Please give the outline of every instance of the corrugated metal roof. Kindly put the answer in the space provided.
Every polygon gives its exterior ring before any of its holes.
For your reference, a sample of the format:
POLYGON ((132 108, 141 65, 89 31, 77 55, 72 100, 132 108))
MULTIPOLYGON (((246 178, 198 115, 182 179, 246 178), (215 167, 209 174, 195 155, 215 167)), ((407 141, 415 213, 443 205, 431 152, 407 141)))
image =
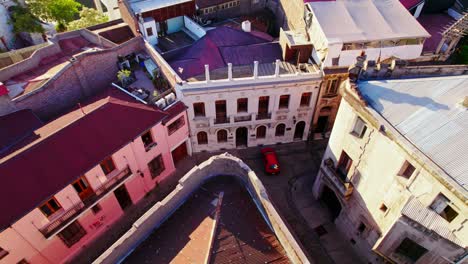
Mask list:
POLYGON ((442 237, 462 247, 466 246, 451 232, 447 221, 435 212, 436 211, 431 210, 422 204, 416 197, 412 196, 408 201, 402 210, 402 215, 403 215, 420 224, 426 228, 433 231, 442 237))
POLYGON ((454 77, 420 78, 399 80, 388 80, 363 82, 359 84, 359 89, 372 108, 374 109, 405 137, 467 191, 468 183, 468 110, 461 105, 463 98, 468 95, 468 76, 456 76, 454 77))

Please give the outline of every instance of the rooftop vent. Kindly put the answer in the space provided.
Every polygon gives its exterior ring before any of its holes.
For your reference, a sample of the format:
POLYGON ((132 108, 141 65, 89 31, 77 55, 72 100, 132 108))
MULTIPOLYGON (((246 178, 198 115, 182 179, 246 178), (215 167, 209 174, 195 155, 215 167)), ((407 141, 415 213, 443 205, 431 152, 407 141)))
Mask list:
POLYGON ((251 22, 247 20, 245 21, 243 21, 242 24, 242 30, 245 32, 251 32, 251 22))

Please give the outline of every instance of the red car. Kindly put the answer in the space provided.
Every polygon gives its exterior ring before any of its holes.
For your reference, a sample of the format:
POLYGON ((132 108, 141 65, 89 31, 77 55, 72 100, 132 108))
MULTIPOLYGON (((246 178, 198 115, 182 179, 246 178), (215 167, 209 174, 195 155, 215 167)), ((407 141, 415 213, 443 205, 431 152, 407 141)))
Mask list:
POLYGON ((278 174, 280 173, 280 169, 277 157, 275 152, 274 149, 270 148, 263 148, 261 151, 262 155, 263 154, 265 169, 266 173, 271 174, 278 174))

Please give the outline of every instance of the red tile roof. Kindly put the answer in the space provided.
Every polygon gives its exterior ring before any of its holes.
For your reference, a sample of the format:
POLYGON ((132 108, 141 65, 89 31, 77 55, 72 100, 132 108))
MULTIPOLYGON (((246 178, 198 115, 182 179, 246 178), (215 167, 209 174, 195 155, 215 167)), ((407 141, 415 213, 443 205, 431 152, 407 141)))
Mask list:
POLYGON ((22 110, 6 115, 0 117, 0 155, 8 151, 16 144, 28 137, 33 135, 33 131, 43 125, 42 123, 37 117, 31 110, 22 110))
POLYGON ((87 102, 82 104, 82 109, 78 108, 64 115, 34 131, 34 139, 30 140, 6 156, 0 158, 0 213, 0 231, 13 223, 99 163, 105 158, 120 149, 148 129, 165 119, 171 118, 184 111, 186 107, 179 101, 165 112, 154 107, 142 104, 115 88, 110 88, 109 90, 87 102), (83 115, 82 110, 87 114, 83 115))

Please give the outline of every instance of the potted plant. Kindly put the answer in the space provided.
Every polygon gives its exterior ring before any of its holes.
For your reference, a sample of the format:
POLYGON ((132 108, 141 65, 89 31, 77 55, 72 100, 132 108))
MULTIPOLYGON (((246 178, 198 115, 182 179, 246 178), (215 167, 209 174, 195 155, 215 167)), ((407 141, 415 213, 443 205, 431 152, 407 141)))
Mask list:
POLYGON ((131 72, 130 70, 122 69, 124 70, 120 70, 117 74, 117 77, 123 88, 126 88, 127 85, 130 84, 131 80, 130 75, 131 77, 131 72))

